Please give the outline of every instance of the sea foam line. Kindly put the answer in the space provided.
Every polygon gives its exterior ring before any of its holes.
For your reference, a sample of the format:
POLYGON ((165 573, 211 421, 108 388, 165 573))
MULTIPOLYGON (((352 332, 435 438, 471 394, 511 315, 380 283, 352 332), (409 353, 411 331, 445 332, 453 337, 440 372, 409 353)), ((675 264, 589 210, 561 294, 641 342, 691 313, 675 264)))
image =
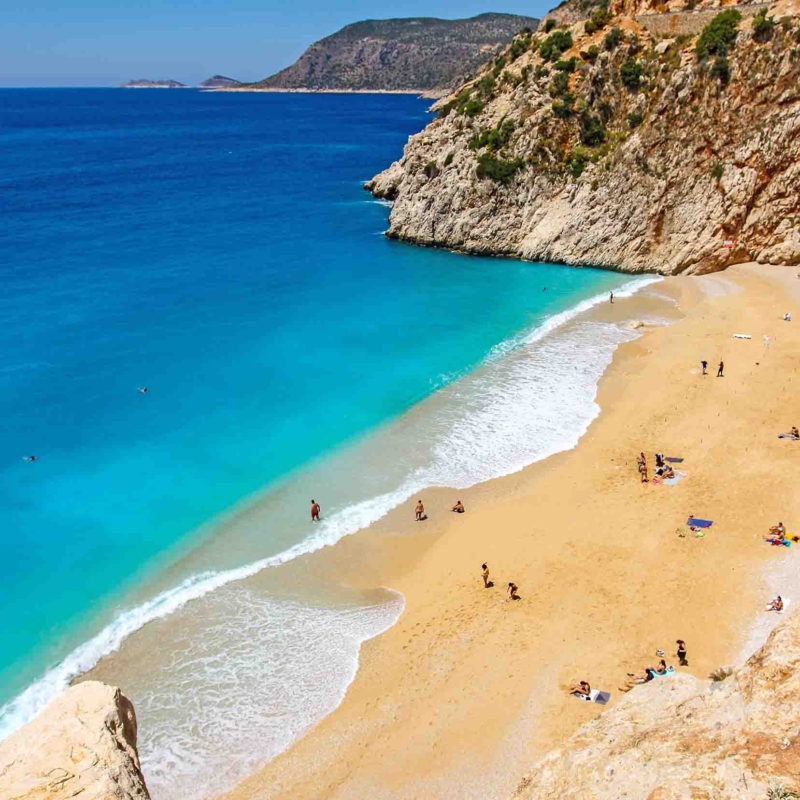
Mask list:
MULTIPOLYGON (((73 679, 89 671, 103 658, 118 650, 126 638, 149 623, 174 613, 186 605, 230 583, 247 579, 268 568, 275 567, 334 544, 341 539, 367 527, 431 484, 432 473, 423 470, 415 473, 397 489, 349 506, 334 514, 320 525, 317 533, 278 554, 229 570, 203 572, 188 578, 178 585, 135 607, 121 612, 96 635, 79 646, 16 697, 0 708, 0 742, 31 720, 68 687, 73 679)), ((521 346, 539 341, 560 327, 607 299, 607 293, 602 293, 587 299, 573 307, 552 316, 531 331, 505 341, 491 350, 483 363, 491 363, 521 346)), ((657 277, 645 277, 631 280, 614 292, 618 298, 629 297, 645 287, 664 279, 657 277)), ((578 438, 586 431, 578 430, 578 438)), ((516 464, 511 471, 522 468, 516 464)))

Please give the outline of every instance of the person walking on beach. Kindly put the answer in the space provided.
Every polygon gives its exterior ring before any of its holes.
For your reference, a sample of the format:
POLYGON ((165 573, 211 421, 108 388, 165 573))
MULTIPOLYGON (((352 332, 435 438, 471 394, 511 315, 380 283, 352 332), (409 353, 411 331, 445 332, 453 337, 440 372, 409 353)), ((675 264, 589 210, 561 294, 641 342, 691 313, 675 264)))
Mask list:
POLYGON ((312 522, 319 522, 321 509, 320 505, 313 499, 311 501, 311 518, 312 522))
POLYGON ((702 374, 703 376, 707 375, 707 369, 708 363, 705 359, 701 361, 702 370, 702 374))
POLYGON ((638 469, 641 476, 641 482, 648 482, 648 475, 647 471, 646 458, 643 452, 637 457, 638 469))
POLYGON ((688 666, 687 653, 686 646, 684 640, 676 640, 676 644, 678 645, 677 651, 677 655, 679 662, 679 666, 688 666))
POLYGON ((481 575, 483 579, 485 588, 490 588, 494 585, 489 579, 489 572, 488 563, 484 563, 482 566, 482 570, 481 575))
POLYGON ((422 521, 424 518, 424 506, 421 499, 417 503, 415 510, 415 515, 416 521, 422 521))
POLYGON ((725 362, 721 361, 719 362, 718 371, 716 377, 724 377, 723 370, 724 372, 724 363, 725 362))
POLYGON ((614 300, 614 294, 612 290, 610 293, 610 303, 613 304, 614 300))

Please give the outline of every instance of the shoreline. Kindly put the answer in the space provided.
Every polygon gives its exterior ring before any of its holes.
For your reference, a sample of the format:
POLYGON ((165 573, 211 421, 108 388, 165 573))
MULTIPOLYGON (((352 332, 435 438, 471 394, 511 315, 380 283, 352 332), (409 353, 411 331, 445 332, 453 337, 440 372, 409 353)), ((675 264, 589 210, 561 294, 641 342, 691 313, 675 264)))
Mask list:
POLYGON ((244 87, 222 87, 212 88, 196 87, 202 91, 211 92, 235 92, 268 93, 311 94, 361 94, 384 95, 415 95, 423 99, 440 99, 447 96, 450 92, 449 90, 429 89, 404 89, 392 90, 370 89, 321 89, 299 88, 255 87, 242 86, 244 87))
MULTIPOLYGON (((628 584, 647 595, 646 604, 661 603, 658 646, 667 650, 678 636, 689 641, 691 672, 701 677, 730 659, 744 643, 742 629, 753 619, 765 581, 743 565, 740 540, 735 557, 723 549, 722 523, 703 540, 674 536, 686 513, 712 514, 698 505, 701 496, 720 493, 703 459, 688 458, 689 477, 675 487, 640 485, 629 463, 636 453, 615 451, 610 463, 625 475, 585 475, 581 463, 595 465, 596 452, 608 451, 608 433, 624 419, 628 425, 644 404, 652 430, 641 442, 651 462, 654 449, 693 451, 676 407, 653 412, 648 401, 630 403, 631 380, 648 378, 662 355, 674 370, 675 358, 663 340, 687 338, 682 329, 703 329, 708 313, 734 301, 739 312, 748 313, 730 283, 776 287, 768 267, 739 267, 727 275, 668 279, 686 317, 669 327, 648 330, 643 337, 620 346, 600 382, 597 401, 602 410, 576 448, 545 459, 519 472, 460 492, 469 512, 465 517, 440 520, 408 536, 408 503, 362 533, 313 558, 323 573, 333 569, 351 586, 374 586, 376 577, 404 594, 407 609, 393 628, 362 646, 359 670, 341 705, 308 734, 225 797, 343 796, 350 792, 397 796, 504 796, 533 761, 565 739, 598 710, 563 696, 565 683, 584 678, 617 696, 624 673, 653 660, 653 622, 640 610, 628 584), (610 520, 627 535, 610 534, 606 547, 611 559, 595 576, 595 540, 568 526, 568 537, 560 543, 563 506, 592 529, 610 520), (523 603, 510 605, 477 588, 481 558, 488 558, 499 585, 509 571, 520 586, 523 603), (677 561, 692 547, 713 550, 707 561, 726 564, 732 573, 709 585, 708 563, 664 562, 664 552, 677 561), (641 540, 641 510, 630 502, 639 501, 658 518, 659 541, 641 540), (655 601, 641 573, 658 575, 665 597, 655 601), (656 509, 665 503, 672 511, 666 531, 656 509), (588 510, 585 499, 599 494, 607 503, 588 510), (545 609, 567 587, 561 607, 545 609), (697 608, 708 608, 708 619, 695 620, 697 608), (574 485, 589 484, 576 498, 574 485), (633 576, 629 567, 642 560, 633 576)), ((425 491, 427 507, 441 509, 455 496, 451 489, 425 491)), ((774 559, 771 548, 758 546, 747 556, 757 568, 774 559)), ((693 376, 676 390, 692 392, 693 376)), ((727 339, 715 345, 723 350, 737 347, 727 339)))

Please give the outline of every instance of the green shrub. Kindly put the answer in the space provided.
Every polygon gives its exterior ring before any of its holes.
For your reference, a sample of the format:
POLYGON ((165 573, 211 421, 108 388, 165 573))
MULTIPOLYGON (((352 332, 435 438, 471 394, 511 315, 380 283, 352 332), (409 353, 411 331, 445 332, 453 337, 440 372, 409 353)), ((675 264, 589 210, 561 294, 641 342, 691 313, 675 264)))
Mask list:
POLYGON ((620 77, 624 86, 631 91, 638 91, 641 85, 641 78, 644 72, 644 68, 641 63, 636 60, 634 56, 629 56, 620 68, 620 77))
POLYGON ((705 59, 712 55, 723 57, 728 53, 729 48, 733 46, 738 34, 738 25, 742 18, 741 13, 735 9, 729 9, 716 15, 705 27, 697 41, 696 50, 696 56, 699 61, 705 59))
POLYGON ((627 115, 627 120, 629 125, 631 129, 634 129, 641 125, 643 121, 643 115, 638 112, 632 112, 627 115))
POLYGON ((797 44, 800 44, 800 28, 798 28, 798 29, 795 33, 794 39, 797 44))
POLYGON ((454 157, 454 156, 452 152, 446 156, 444 163, 444 168, 448 167, 452 164, 454 157))
POLYGON ((556 72, 549 86, 549 93, 554 97, 559 97, 564 95, 568 92, 570 79, 568 74, 564 72, 556 72))
POLYGON ((587 110, 581 113, 580 124, 580 135, 582 143, 588 146, 596 146, 601 144, 605 141, 606 135, 606 131, 602 122, 598 116, 590 114, 587 110))
POLYGON ((476 99, 470 99, 467 103, 457 109, 457 113, 473 118, 479 115, 483 109, 483 103, 476 99))
POLYGON ((585 24, 585 30, 587 34, 592 34, 606 26, 613 16, 611 14, 606 7, 601 7, 596 9, 590 18, 585 24))
POLYGON ((600 48, 596 45, 592 45, 584 52, 579 53, 583 59, 592 63, 595 62, 600 53, 600 48))
POLYGON ((717 163, 711 170, 711 175, 714 180, 718 181, 722 178, 724 171, 723 165, 721 163, 717 163))
POLYGON ((477 82, 477 88, 483 98, 489 98, 493 95, 496 85, 496 80, 494 76, 489 75, 485 75, 477 82))
POLYGON ((589 154, 580 146, 574 149, 567 158, 565 162, 566 169, 575 179, 579 178, 590 161, 589 154))
POLYGON ((572 104, 572 99, 571 95, 566 95, 564 101, 554 101, 552 107, 553 112, 556 117, 562 119, 568 119, 573 116, 574 110, 572 104))
POLYGON ((513 179, 517 171, 522 168, 523 162, 517 159, 510 161, 497 158, 490 153, 484 153, 479 156, 476 174, 479 179, 489 179, 502 185, 508 185, 513 179))
POLYGON ((617 27, 613 27, 606 35, 603 42, 604 49, 607 51, 613 51, 620 43, 622 39, 622 33, 621 29, 617 27))
POLYGON ((711 75, 719 80, 722 85, 727 85, 730 80, 730 67, 727 58, 723 56, 719 56, 715 58, 710 71, 711 75))
POLYGON ((557 25, 557 21, 552 18, 548 18, 544 23, 543 29, 545 33, 548 33, 554 29, 557 25))
POLYGON ((571 34, 568 31, 556 30, 542 42, 539 48, 539 55, 546 61, 556 61, 564 51, 568 50, 572 46, 573 42, 571 34))
POLYGON ((432 160, 427 163, 423 169, 425 175, 430 179, 434 178, 439 175, 440 172, 438 168, 435 160, 432 160))
POLYGON ((534 77, 538 80, 550 74, 550 70, 546 68, 546 67, 542 65, 538 65, 535 70, 534 77))
POLYGON ((492 152, 496 152, 507 144, 514 130, 515 125, 513 120, 509 119, 503 119, 496 128, 488 129, 483 131, 476 137, 471 140, 469 144, 470 149, 475 150, 486 146, 492 152))
POLYGON ((565 60, 563 59, 558 60, 554 65, 555 70, 566 73, 572 73, 575 71, 577 64, 577 59, 574 57, 565 60))
POLYGON ((778 24, 773 18, 767 16, 767 9, 763 7, 753 19, 753 37, 757 42, 762 43, 769 41, 772 38, 773 30, 778 24))
POLYGON ((614 114, 614 108, 608 101, 602 100, 597 104, 597 109, 600 114, 601 118, 607 123, 613 118, 614 114))
POLYGON ((513 62, 526 52, 530 48, 531 42, 531 37, 528 33, 523 35, 516 37, 512 42, 508 52, 509 62, 513 62))

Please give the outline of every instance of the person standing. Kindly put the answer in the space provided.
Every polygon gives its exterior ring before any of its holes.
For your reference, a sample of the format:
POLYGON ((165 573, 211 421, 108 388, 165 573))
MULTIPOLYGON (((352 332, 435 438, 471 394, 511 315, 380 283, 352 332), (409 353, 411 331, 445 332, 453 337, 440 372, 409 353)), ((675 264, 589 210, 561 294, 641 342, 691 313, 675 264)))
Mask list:
POLYGON ((612 290, 610 293, 610 303, 613 304, 614 300, 614 294, 612 290))
POLYGON ((708 363, 705 359, 701 361, 702 370, 702 374, 704 377, 707 373, 707 369, 708 363))
POLYGON ((718 367, 718 371, 716 377, 724 377, 723 370, 724 372, 724 362, 720 360, 718 367))
POLYGON ((415 515, 416 521, 422 521, 424 518, 424 506, 421 499, 417 503, 415 510, 415 515))
POLYGON ((313 499, 311 501, 311 518, 312 522, 319 522, 321 509, 320 505, 313 499))
POLYGON ((484 563, 482 566, 482 570, 481 575, 483 579, 485 588, 490 588, 492 584, 489 578, 489 572, 488 563, 484 563))
POLYGON ((687 653, 686 645, 684 640, 676 640, 676 644, 678 645, 677 651, 677 655, 679 662, 679 666, 688 666, 687 653))

